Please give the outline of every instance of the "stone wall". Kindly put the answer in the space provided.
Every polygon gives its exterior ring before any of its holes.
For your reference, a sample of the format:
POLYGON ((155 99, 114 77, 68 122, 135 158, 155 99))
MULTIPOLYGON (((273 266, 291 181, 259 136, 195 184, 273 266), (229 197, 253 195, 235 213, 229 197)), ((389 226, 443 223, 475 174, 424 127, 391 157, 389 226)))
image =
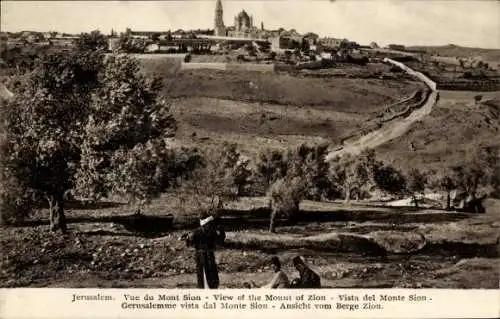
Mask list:
POLYGON ((205 69, 223 70, 246 71, 272 72, 275 70, 274 64, 267 64, 245 63, 191 63, 193 62, 185 63, 184 62, 180 65, 182 70, 205 69))

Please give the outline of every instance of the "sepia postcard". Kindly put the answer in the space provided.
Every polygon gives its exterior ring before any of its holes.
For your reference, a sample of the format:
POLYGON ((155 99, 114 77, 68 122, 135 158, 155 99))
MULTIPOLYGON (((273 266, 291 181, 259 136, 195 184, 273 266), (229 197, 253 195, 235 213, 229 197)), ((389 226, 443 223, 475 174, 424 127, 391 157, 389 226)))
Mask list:
POLYGON ((500 1, 463 0, 217 0, 151 1, 16 1, 1 1, 0 67, 0 318, 301 318, 310 315, 320 318, 500 318, 500 1))

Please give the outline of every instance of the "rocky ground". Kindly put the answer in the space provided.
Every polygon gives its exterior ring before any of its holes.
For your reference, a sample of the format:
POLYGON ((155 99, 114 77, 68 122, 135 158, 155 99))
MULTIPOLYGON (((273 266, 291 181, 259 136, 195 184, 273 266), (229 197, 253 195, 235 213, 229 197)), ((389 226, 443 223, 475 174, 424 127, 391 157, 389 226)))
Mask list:
MULTIPOLYGON (((279 255, 290 278, 298 274, 291 268, 291 259, 298 254, 304 256, 313 269, 320 274, 325 287, 476 288, 499 288, 499 274, 500 254, 497 240, 500 228, 500 213, 498 203, 490 201, 485 215, 466 215, 448 212, 449 219, 430 210, 412 211, 398 215, 387 214, 377 220, 362 220, 358 217, 349 221, 309 222, 296 225, 279 227, 273 241, 302 240, 303 246, 288 244, 281 247, 249 245, 247 239, 271 236, 263 229, 250 229, 228 232, 228 246, 219 250, 216 254, 221 274, 221 288, 242 288, 244 282, 252 280, 259 284, 263 284, 272 277, 267 262, 272 255, 279 255), (330 239, 338 234, 348 234, 352 237, 367 238, 386 248, 387 256, 363 254, 363 243, 358 250, 349 248, 339 251, 335 245, 320 245, 322 236, 330 239), (318 241, 312 245, 305 238, 313 236, 318 241), (422 234, 426 244, 421 246, 422 234)), ((66 237, 50 233, 47 226, 16 227, 2 229, 0 236, 1 257, 0 262, 0 282, 2 287, 138 287, 195 288, 195 266, 192 259, 193 251, 179 239, 185 230, 178 230, 147 238, 130 232, 116 223, 70 223, 71 233, 66 237)), ((366 211, 368 217, 377 213, 366 211)))

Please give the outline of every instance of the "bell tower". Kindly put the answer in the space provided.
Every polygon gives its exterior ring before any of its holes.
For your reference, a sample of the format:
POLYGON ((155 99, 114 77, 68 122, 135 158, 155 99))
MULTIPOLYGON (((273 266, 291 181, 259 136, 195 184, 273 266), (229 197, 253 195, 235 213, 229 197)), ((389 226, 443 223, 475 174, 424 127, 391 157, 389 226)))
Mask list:
POLYGON ((225 36, 226 32, 223 19, 223 10, 221 0, 217 0, 216 4, 215 13, 214 31, 216 36, 225 36))

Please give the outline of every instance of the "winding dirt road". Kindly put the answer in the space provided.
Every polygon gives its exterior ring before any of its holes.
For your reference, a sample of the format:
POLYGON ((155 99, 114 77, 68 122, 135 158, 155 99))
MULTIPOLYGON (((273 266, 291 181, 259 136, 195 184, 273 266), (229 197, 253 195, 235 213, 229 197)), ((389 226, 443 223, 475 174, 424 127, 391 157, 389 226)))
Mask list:
MULTIPOLYGON (((393 139, 401 136, 407 132, 413 124, 428 115, 437 101, 438 92, 435 88, 435 85, 428 85, 433 81, 427 78, 423 81, 430 87, 431 92, 423 106, 417 109, 408 116, 406 117, 383 126, 379 129, 366 134, 358 139, 345 145, 340 149, 330 152, 326 158, 327 161, 339 156, 349 153, 353 155, 357 155, 366 149, 370 149, 375 148, 393 139)), ((418 72, 405 70, 414 76, 418 72)), ((421 77, 425 77, 422 73, 417 74, 421 77)))

